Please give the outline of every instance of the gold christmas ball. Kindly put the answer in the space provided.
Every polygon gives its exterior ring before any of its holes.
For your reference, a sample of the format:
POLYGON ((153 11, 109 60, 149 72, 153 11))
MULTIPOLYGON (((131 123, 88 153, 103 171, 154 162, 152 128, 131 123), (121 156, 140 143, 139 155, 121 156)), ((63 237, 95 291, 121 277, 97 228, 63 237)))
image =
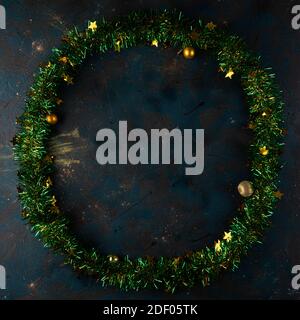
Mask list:
POLYGON ((58 120, 58 119, 57 115, 53 114, 49 114, 48 116, 47 114, 46 120, 49 124, 53 125, 57 124, 58 120))
POLYGON ((195 49, 192 47, 187 47, 183 49, 183 54, 184 58, 189 59, 193 59, 195 55, 195 49))
POLYGON ((118 256, 114 255, 110 255, 108 256, 109 262, 114 263, 118 262, 119 260, 118 256))
POLYGON ((251 197, 254 192, 254 190, 251 182, 247 181, 242 181, 238 186, 238 190, 239 194, 243 197, 251 197))

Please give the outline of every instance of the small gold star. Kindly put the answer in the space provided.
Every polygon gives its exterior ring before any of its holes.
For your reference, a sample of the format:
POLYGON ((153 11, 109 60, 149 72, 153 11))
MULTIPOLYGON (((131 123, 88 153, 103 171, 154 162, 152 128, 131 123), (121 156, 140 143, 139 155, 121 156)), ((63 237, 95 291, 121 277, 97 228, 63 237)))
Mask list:
POLYGON ((68 83, 66 84, 73 84, 73 78, 68 75, 64 74, 63 77, 64 81, 68 83))
POLYGON ((260 154, 263 156, 267 156, 269 152, 269 151, 266 146, 262 147, 260 149, 260 154))
POLYGON ((224 237, 222 238, 228 242, 229 242, 233 239, 232 238, 231 232, 226 233, 228 232, 224 232, 224 237))
POLYGON ((212 22, 209 22, 209 24, 208 22, 206 26, 208 30, 209 29, 211 32, 213 30, 218 26, 216 25, 212 22))
POLYGON ((274 196, 278 199, 281 200, 284 195, 284 193, 283 193, 278 190, 279 191, 274 192, 274 196))
POLYGON ((49 61, 46 67, 49 68, 52 66, 52 63, 49 61))
POLYGON ((151 46, 153 46, 158 47, 158 43, 159 44, 157 39, 154 39, 151 44, 151 46))
POLYGON ((61 57, 60 56, 59 61, 65 64, 68 62, 68 58, 65 56, 61 57))
POLYGON ((222 249, 221 246, 221 242, 219 239, 215 244, 215 250, 218 254, 222 249))
POLYGON ((93 33, 94 32, 97 30, 97 22, 95 21, 91 22, 90 21, 88 28, 90 31, 91 29, 93 33))
POLYGON ((265 113, 264 111, 262 114, 263 117, 266 117, 267 115, 266 111, 265 113))
POLYGON ((225 76, 225 78, 233 79, 232 78, 234 74, 235 74, 233 70, 232 69, 231 67, 225 76))

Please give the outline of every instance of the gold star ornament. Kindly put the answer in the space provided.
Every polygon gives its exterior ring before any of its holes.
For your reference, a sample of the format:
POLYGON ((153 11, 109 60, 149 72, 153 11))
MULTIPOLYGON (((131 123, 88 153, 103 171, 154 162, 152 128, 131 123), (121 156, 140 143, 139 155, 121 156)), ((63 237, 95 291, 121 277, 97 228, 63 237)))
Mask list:
POLYGON ((229 242, 233 239, 232 238, 231 232, 224 232, 224 236, 223 239, 228 242, 229 242))
POLYGON ((88 29, 92 31, 93 32, 95 32, 97 29, 97 22, 95 21, 91 22, 90 22, 88 26, 88 29))
POLYGON ((234 74, 235 74, 233 70, 232 69, 231 67, 227 73, 226 72, 225 78, 233 79, 232 78, 234 74))
POLYGON ((264 146, 259 149, 260 150, 260 154, 263 156, 267 156, 269 153, 269 151, 266 146, 264 146))
POLYGON ((159 44, 157 39, 154 39, 151 44, 151 46, 159 47, 158 46, 159 44))
POLYGON ((59 61, 65 64, 68 62, 68 58, 65 56, 61 57, 60 56, 59 61))

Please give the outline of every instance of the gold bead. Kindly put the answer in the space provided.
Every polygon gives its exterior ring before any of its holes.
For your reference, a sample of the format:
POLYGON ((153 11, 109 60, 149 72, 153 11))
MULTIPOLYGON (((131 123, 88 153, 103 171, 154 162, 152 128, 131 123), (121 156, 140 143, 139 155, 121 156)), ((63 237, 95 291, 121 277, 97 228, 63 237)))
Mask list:
POLYGON ((238 186, 238 190, 239 194, 243 197, 251 197, 254 192, 254 190, 251 182, 249 181, 242 181, 238 186))
POLYGON ((109 262, 114 263, 118 262, 119 260, 118 256, 114 255, 110 255, 108 256, 109 262))
POLYGON ((195 49, 192 47, 187 47, 183 49, 183 54, 184 58, 189 59, 193 59, 195 55, 195 49))
POLYGON ((49 114, 46 116, 46 120, 49 124, 53 125, 57 124, 58 120, 58 119, 57 115, 53 114, 49 114))

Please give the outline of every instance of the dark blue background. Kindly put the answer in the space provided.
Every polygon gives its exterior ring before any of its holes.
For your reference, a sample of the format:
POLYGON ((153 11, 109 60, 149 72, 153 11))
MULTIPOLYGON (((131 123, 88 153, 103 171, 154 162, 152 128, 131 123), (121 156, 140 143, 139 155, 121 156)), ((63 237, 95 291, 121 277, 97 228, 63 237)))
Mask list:
MULTIPOLYGON (((51 151, 56 155, 57 171, 55 182, 59 204, 72 219, 74 229, 83 241, 96 246, 104 253, 128 254, 132 256, 145 255, 176 255, 213 243, 228 226, 232 218, 237 215, 240 200, 235 188, 241 180, 248 178, 247 153, 250 136, 247 128, 247 108, 238 79, 225 80, 223 74, 218 72, 216 62, 204 52, 198 52, 197 58, 191 61, 184 60, 175 49, 141 47, 91 58, 83 67, 74 85, 63 93, 64 104, 59 112, 60 122, 50 144, 51 151), (97 145, 95 140, 96 132, 103 127, 117 129, 118 120, 128 120, 129 128, 197 128, 205 129, 205 170, 201 176, 191 177, 184 176, 184 166, 113 166, 100 167, 95 160, 97 145)), ((273 299, 277 298, 296 299, 300 295, 290 286, 292 265, 300 264, 299 228, 300 224, 298 186, 300 179, 298 168, 299 156, 299 92, 298 62, 300 33, 291 29, 291 9, 295 1, 184 1, 136 1, 59 1, 1 1, 7 10, 7 30, 0 32, 0 263, 6 267, 8 275, 7 290, 0 292, 2 299, 96 299, 171 298, 169 294, 157 291, 123 292, 113 288, 102 288, 91 279, 79 277, 68 267, 63 265, 63 259, 54 255, 32 236, 30 229, 20 217, 20 207, 16 195, 16 166, 12 159, 11 140, 15 133, 15 117, 21 114, 25 96, 40 63, 46 61, 52 47, 58 46, 64 31, 74 25, 85 26, 88 20, 128 13, 134 10, 150 8, 179 8, 186 15, 229 26, 232 32, 244 38, 251 49, 262 56, 264 65, 273 67, 286 102, 286 125, 288 132, 283 160, 287 163, 281 174, 281 188, 285 195, 272 219, 273 225, 265 234, 263 245, 253 248, 236 273, 227 273, 205 290, 200 285, 192 290, 178 291, 172 298, 207 298, 228 299, 232 298, 273 299)))

